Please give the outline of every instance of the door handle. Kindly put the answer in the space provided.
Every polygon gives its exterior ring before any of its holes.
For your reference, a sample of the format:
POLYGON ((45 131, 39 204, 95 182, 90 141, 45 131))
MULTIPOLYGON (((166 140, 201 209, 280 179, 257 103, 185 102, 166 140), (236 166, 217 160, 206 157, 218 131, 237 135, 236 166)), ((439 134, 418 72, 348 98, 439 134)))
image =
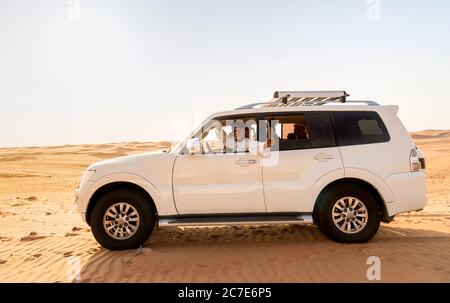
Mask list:
POLYGON ((315 155, 313 158, 318 161, 323 162, 327 162, 325 161, 331 160, 335 158, 333 155, 320 153, 320 154, 315 155))
POLYGON ((244 165, 255 164, 256 162, 256 160, 250 159, 239 159, 241 160, 237 160, 235 163, 239 165, 244 165))

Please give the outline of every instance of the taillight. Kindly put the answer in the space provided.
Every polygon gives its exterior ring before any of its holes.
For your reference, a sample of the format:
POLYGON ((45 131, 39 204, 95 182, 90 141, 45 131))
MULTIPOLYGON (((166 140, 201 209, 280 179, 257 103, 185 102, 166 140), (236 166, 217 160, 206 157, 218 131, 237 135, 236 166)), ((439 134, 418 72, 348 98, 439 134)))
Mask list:
POLYGON ((421 169, 425 169, 425 160, 420 150, 416 147, 417 148, 412 149, 410 155, 410 165, 411 171, 420 171, 421 169))

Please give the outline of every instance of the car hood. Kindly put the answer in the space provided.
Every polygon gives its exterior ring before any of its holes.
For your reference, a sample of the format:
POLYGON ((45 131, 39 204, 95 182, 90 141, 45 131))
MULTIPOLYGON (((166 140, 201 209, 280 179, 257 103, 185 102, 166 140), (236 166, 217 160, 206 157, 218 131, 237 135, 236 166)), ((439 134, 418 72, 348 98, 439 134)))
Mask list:
POLYGON ((156 166, 160 167, 161 165, 171 167, 175 157, 169 153, 161 152, 149 152, 145 153, 132 155, 114 158, 94 163, 88 167, 88 170, 93 170, 97 171, 96 176, 98 178, 105 175, 119 173, 129 173, 139 175, 144 175, 154 168, 156 166))

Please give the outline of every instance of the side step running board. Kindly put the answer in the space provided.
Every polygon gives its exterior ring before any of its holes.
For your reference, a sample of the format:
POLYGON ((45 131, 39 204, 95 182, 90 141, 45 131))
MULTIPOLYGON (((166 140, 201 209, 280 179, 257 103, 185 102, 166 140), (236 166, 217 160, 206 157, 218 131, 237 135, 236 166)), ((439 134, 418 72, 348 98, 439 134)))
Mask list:
POLYGON ((207 216, 203 215, 195 216, 196 215, 188 216, 165 216, 159 218, 159 227, 178 226, 197 226, 220 225, 247 225, 270 224, 309 224, 313 223, 312 214, 308 213, 309 214, 266 214, 244 215, 223 215, 207 216))

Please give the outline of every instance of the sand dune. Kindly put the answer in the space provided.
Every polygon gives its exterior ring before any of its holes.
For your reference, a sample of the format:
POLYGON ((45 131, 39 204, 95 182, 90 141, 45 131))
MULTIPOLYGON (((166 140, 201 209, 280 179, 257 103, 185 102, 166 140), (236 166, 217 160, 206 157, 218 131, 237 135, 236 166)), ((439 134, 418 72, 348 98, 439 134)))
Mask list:
POLYGON ((88 226, 84 224, 73 206, 73 191, 76 187, 81 173, 90 163, 115 156, 168 148, 169 142, 144 143, 140 142, 92 145, 73 145, 50 147, 12 148, 0 148, 0 282, 34 282, 79 281, 70 270, 80 262, 80 281, 113 282, 117 281, 138 282, 365 282, 368 256, 379 256, 382 263, 382 282, 402 281, 407 282, 450 282, 450 131, 425 131, 412 133, 417 145, 424 151, 427 161, 427 187, 429 203, 423 212, 400 215, 392 224, 383 224, 375 238, 367 244, 350 245, 334 243, 323 237, 316 227, 288 225, 258 226, 196 227, 158 229, 141 249, 131 251, 111 252, 99 247, 92 236, 88 226))
POLYGON ((412 138, 415 139, 425 139, 444 138, 449 138, 450 136, 450 131, 444 130, 445 131, 437 130, 423 130, 425 131, 415 132, 411 133, 412 138))

